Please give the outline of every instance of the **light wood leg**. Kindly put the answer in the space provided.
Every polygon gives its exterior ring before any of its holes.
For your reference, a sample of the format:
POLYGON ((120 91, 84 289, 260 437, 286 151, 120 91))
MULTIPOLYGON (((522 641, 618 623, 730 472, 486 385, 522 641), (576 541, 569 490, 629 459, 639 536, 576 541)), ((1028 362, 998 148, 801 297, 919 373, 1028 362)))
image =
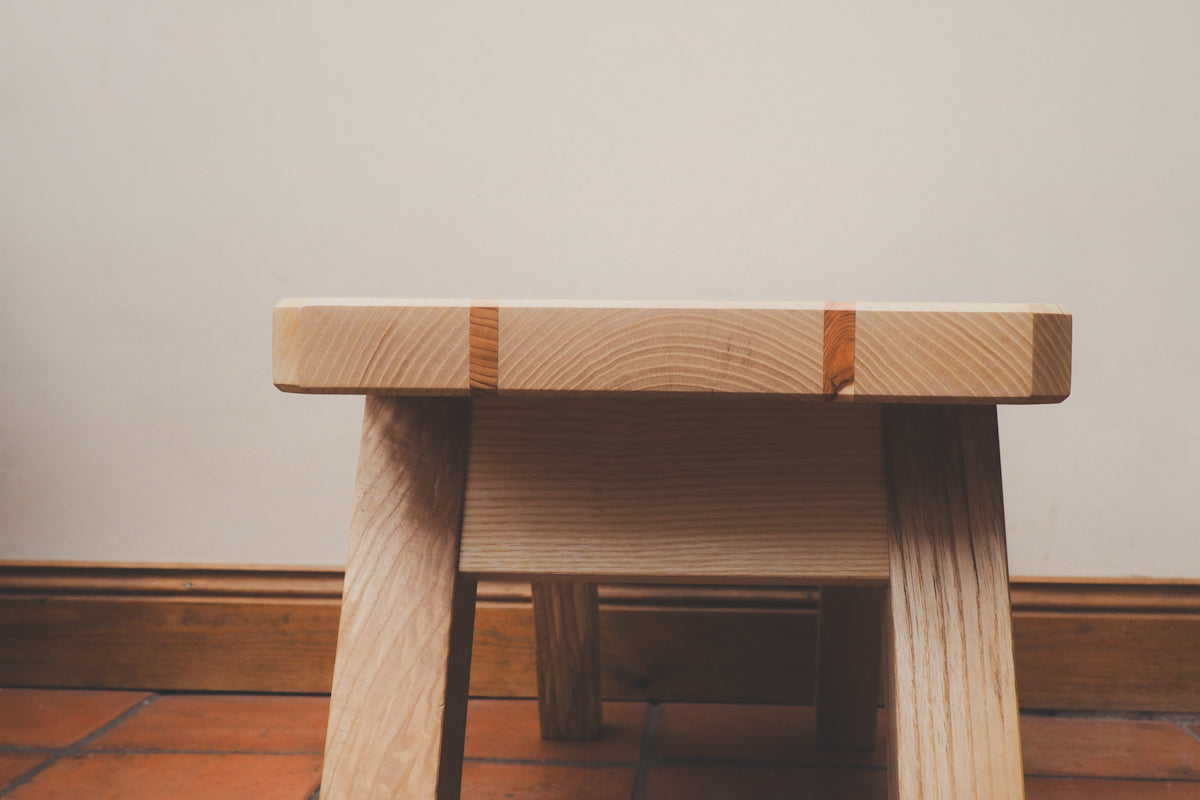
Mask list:
POLYGON ((889 785, 892 800, 1019 800, 1023 794, 999 451, 995 408, 991 406, 890 406, 884 409, 885 456, 888 476, 891 575, 889 597, 889 785))
POLYGON ((599 616, 596 584, 584 582, 545 582, 532 583, 532 592, 535 623, 539 708, 542 738, 550 739, 589 740, 600 736, 602 719, 601 704, 599 616))
POLYGON ((367 397, 321 791, 322 800, 380 799, 451 800, 459 796, 476 583, 457 574, 469 417, 468 399, 367 397))
POLYGON ((817 715, 818 741, 822 747, 871 749, 875 746, 880 667, 882 658, 885 589, 881 587, 855 587, 828 586, 820 588, 817 715))

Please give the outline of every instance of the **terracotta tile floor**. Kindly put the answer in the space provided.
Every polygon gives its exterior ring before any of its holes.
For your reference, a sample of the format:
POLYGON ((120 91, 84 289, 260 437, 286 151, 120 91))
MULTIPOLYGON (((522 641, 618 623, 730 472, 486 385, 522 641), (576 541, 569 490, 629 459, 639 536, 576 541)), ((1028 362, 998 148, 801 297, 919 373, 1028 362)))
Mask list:
MULTIPOLYGON (((316 800, 328 698, 307 696, 199 695, 0 689, 0 797, 16 800, 72 799, 171 800, 316 800)), ((791 800, 795 798, 881 800, 887 796, 883 752, 827 752, 815 745, 813 710, 804 707, 607 703, 605 738, 595 743, 542 742, 538 736, 536 702, 475 699, 469 710, 463 800, 791 800)), ((1200 715, 1025 715, 1021 718, 1029 799, 1035 800, 1200 800, 1200 715)))

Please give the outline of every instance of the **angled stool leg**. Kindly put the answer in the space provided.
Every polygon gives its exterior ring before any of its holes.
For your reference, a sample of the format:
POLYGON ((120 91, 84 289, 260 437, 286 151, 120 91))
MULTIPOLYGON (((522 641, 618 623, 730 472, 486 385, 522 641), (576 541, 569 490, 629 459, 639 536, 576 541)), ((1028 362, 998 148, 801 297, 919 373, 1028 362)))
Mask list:
POLYGON ((597 591, 594 583, 537 581, 532 584, 536 644, 539 711, 542 737, 548 739, 587 740, 598 738, 601 731, 600 642, 597 591))
POLYGON ((889 785, 892 800, 1018 800, 1024 796, 1016 694, 996 409, 991 406, 892 405, 884 408, 884 433, 888 483, 891 575, 889 598, 889 785))
POLYGON ((837 748, 872 749, 875 745, 880 669, 882 658, 885 587, 824 586, 820 589, 817 703, 818 742, 822 747, 837 748))
POLYGON ((457 574, 469 417, 468 399, 367 397, 321 792, 322 800, 410 797, 414 800, 453 800, 459 796, 476 583, 457 574))

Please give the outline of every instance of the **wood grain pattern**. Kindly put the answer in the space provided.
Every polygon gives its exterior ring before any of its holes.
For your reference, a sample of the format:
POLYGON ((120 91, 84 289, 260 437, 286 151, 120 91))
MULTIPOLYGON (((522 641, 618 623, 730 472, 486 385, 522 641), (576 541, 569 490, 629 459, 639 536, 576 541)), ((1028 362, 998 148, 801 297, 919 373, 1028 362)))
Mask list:
POLYGON ((238 598, 165 598, 156 594, 116 595, 83 594, 62 596, 30 595, 0 597, 0 685, 11 686, 173 690, 183 691, 328 693, 331 685, 340 604, 329 600, 238 598))
POLYGON ((468 496, 465 507, 460 569, 482 575, 558 575, 585 578, 656 579, 762 583, 798 580, 884 582, 888 577, 880 408, 816 404, 776 397, 507 399, 502 397, 474 400, 468 496))
MULTIPOLYGON (((196 691, 329 693, 331 686, 343 576, 341 568, 222 567, 42 562, 0 563, 0 685, 196 691)), ((810 704, 814 702, 818 617, 816 592, 812 587, 668 586, 599 585, 603 695, 609 699, 810 704)), ((1193 581, 1017 578, 1011 585, 1017 687, 1022 707, 1039 709, 1200 712, 1200 583, 1193 581)), ((533 615, 528 584, 480 583, 472 661, 472 695, 534 697, 537 687, 533 615)))
POLYGON ((1033 370, 1031 398, 1040 402, 1052 402, 1070 393, 1071 369, 1072 318, 1068 314, 1035 312, 1033 316, 1033 370))
POLYGON ((628 303, 508 301, 477 303, 472 321, 469 303, 454 301, 352 300, 285 300, 275 308, 275 383, 285 391, 379 394, 467 394, 474 370, 475 390, 505 394, 686 393, 781 394, 812 397, 828 396, 836 383, 836 397, 870 401, 1002 403, 1058 402, 1070 392, 1071 319, 1061 306, 1009 304, 778 303, 628 303))
POLYGON ((506 394, 545 392, 701 392, 819 394, 821 378, 822 311, 814 304, 775 308, 649 307, 545 307, 506 305, 501 307, 500 388, 506 394))
POLYGON ((531 586, 536 638, 539 712, 541 735, 545 739, 592 740, 600 736, 602 723, 599 611, 596 585, 591 583, 535 581, 531 586))
POLYGON ((274 307, 274 384, 284 391, 310 393, 445 395, 466 395, 469 390, 469 304, 447 301, 391 303, 387 301, 351 300, 286 300, 274 307))
POLYGON ((1071 331, 1068 314, 1059 306, 1026 305, 908 304, 860 303, 856 305, 856 337, 855 400, 993 403, 1059 402, 1069 394, 1071 331))
POLYGON ((889 719, 891 727, 889 781, 892 800, 1012 800, 1024 797, 1019 738, 996 409, 988 406, 891 406, 884 407, 884 434, 888 476, 891 579, 889 586, 889 719))
POLYGON ((855 358, 855 303, 826 303, 824 314, 823 379, 823 393, 827 396, 844 399, 852 399, 854 392, 855 358))
POLYGON ((818 653, 817 714, 818 741, 824 747, 862 749, 874 748, 876 740, 876 726, 883 643, 883 620, 885 589, 877 587, 842 587, 829 586, 821 588, 818 653))
POLYGON ((457 799, 460 780, 476 584, 457 575, 457 544, 462 512, 469 406, 465 399, 367 398, 324 765, 321 796, 327 800, 400 797, 429 800, 457 799))
POLYGON ((498 359, 499 309, 494 305, 472 304, 470 312, 470 347, 469 362, 470 374, 469 381, 472 394, 496 394, 498 386, 498 359))
POLYGON ((0 562, 0 597, 25 595, 61 599, 68 597, 93 596, 116 598, 155 597, 174 600, 211 598, 218 601, 257 600, 264 603, 308 600, 341 601, 344 570, 325 567, 273 566, 214 566, 190 564, 150 564, 95 562, 42 562, 32 561, 0 562))
POLYGON ((302 391, 301 362, 314 345, 301 332, 300 319, 302 306, 308 301, 301 299, 285 299, 275 305, 272 314, 272 335, 273 381, 278 388, 285 391, 302 391))

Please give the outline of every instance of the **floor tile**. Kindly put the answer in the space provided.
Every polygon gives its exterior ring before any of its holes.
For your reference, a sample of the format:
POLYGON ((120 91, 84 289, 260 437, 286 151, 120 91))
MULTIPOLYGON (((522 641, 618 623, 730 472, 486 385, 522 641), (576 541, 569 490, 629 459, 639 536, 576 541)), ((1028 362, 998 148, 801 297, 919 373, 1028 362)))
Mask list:
POLYGON ((467 758, 494 758, 543 761, 574 761, 632 763, 637 760, 642 744, 647 705, 643 703, 625 702, 604 703, 603 710, 604 728, 600 739, 592 742, 547 741, 541 739, 537 700, 472 700, 469 704, 466 735, 465 754, 467 758))
POLYGON ((23 774, 49 757, 49 753, 38 754, 22 753, 0 753, 0 788, 4 787, 23 774))
POLYGON ((721 760, 818 765, 844 765, 881 766, 886 763, 886 722, 881 713, 877 727, 876 749, 867 751, 822 749, 816 745, 816 712, 812 707, 705 704, 665 704, 660 707, 656 729, 655 757, 661 759, 700 758, 721 760))
POLYGON ((194 797, 209 800, 307 800, 319 782, 321 758, 315 755, 175 754, 87 754, 63 759, 7 796, 6 800, 189 800, 194 797))
POLYGON ((1200 800, 1200 783, 1169 781, 1146 781, 1080 778, 1026 778, 1026 800, 1200 800))
POLYGON ((677 767, 652 767, 647 774, 645 800, 797 800, 886 800, 887 790, 886 776, 883 770, 867 768, 845 768, 815 769, 788 767, 699 766, 677 767))
POLYGON ((0 745, 32 747, 61 748, 73 743, 112 720, 150 695, 138 692, 20 689, 0 689, 0 718, 4 723, 0 728, 0 745))
POLYGON ((1200 780, 1200 743, 1175 723, 1110 719, 1027 716, 1022 716, 1021 725, 1025 772, 1030 775, 1051 775, 1200 780))
POLYGON ((144 710, 91 743, 88 749, 103 750, 151 750, 283 753, 322 753, 329 710, 328 697, 302 696, 224 695, 168 695, 159 698, 144 710))
POLYGON ((469 762, 464 765, 462 800, 495 800, 500 797, 509 800, 628 800, 632 791, 635 773, 633 767, 583 767, 575 766, 508 764, 469 762))

